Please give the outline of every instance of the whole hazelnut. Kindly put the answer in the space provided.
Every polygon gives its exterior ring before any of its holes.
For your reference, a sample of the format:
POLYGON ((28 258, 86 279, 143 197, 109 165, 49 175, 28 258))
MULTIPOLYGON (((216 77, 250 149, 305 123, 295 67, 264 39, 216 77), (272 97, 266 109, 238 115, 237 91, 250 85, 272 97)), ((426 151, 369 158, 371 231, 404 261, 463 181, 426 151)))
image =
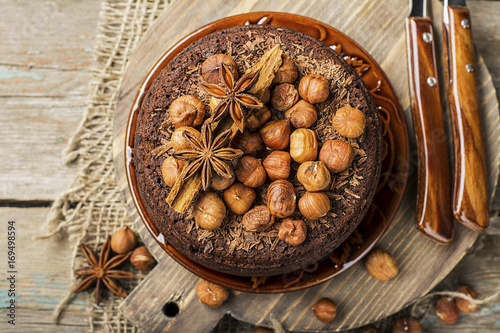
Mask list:
POLYGON ((283 54, 282 59, 282 63, 280 67, 276 73, 274 78, 272 82, 274 84, 289 83, 293 83, 298 77, 298 69, 295 63, 287 54, 283 54))
POLYGON ((267 206, 273 216, 280 218, 284 218, 289 216, 295 211, 296 205, 296 195, 294 187, 291 183, 286 180, 280 179, 270 184, 267 191, 267 206))
POLYGON ((329 85, 328 81, 324 76, 315 74, 308 74, 300 79, 299 89, 299 93, 302 98, 313 104, 323 102, 328 98, 329 94, 329 85))
POLYGON ((192 148, 184 136, 183 132, 188 132, 195 136, 195 137, 200 138, 201 136, 200 132, 194 128, 186 126, 183 126, 178 128, 172 133, 170 141, 173 149, 175 150, 173 151, 179 151, 185 149, 190 149, 192 148))
POLYGON ((332 119, 332 127, 341 135, 348 138, 356 138, 362 135, 364 131, 366 123, 366 119, 364 114, 358 109, 349 106, 345 106, 337 110, 335 115, 332 119))
POLYGON ((395 333, 422 333, 422 329, 421 325, 418 320, 412 317, 405 317, 399 319, 394 323, 392 332, 395 333))
POLYGON ((336 173, 343 171, 348 168, 351 164, 355 156, 355 153, 350 143, 339 140, 328 140, 322 147, 319 154, 319 160, 323 162, 328 167, 331 172, 336 173))
POLYGON ((445 323, 450 325, 454 324, 458 321, 459 315, 459 311, 456 305, 455 301, 453 297, 446 296, 442 296, 436 301, 435 307, 436 315, 445 323))
POLYGON ((269 178, 273 181, 279 179, 286 179, 289 177, 290 171, 291 158, 289 153, 285 151, 273 151, 266 157, 262 163, 264 167, 269 178))
POLYGON ((288 120, 275 120, 267 123, 261 130, 261 135, 264 142, 267 147, 272 150, 284 150, 289 146, 290 140, 291 127, 288 120))
POLYGON ((285 116, 295 128, 310 128, 317 120, 318 115, 315 106, 305 100, 300 100, 285 112, 285 116))
POLYGON ((223 197, 227 207, 236 214, 240 215, 244 214, 249 210, 253 203, 256 197, 255 190, 240 183, 236 183, 224 191, 223 197))
MULTIPOLYGON (((466 299, 460 297, 456 297, 455 301, 457 306, 460 311, 466 313, 471 312, 475 312, 478 308, 477 304, 475 304, 466 299)), ((477 299, 477 292, 471 287, 467 285, 463 285, 458 287, 456 291, 459 293, 465 294, 473 299, 477 299)))
POLYGON ((271 99, 271 103, 274 108, 279 111, 285 111, 290 108, 298 101, 299 97, 298 91, 296 89, 292 84, 287 83, 283 83, 276 86, 273 91, 271 99))
POLYGON ((212 181, 211 186, 213 189, 221 191, 226 189, 233 184, 236 178, 235 174, 233 169, 231 165, 228 169, 229 169, 231 177, 227 178, 218 174, 215 171, 212 175, 212 181))
POLYGON ((250 332, 253 333, 273 333, 273 331, 267 328, 263 327, 256 327, 250 332))
POLYGON ((256 188, 263 185, 267 177, 266 171, 262 165, 260 160, 254 157, 248 156, 244 156, 238 161, 235 172, 237 179, 245 185, 251 187, 256 188))
POLYGON ((129 228, 125 226, 114 233, 111 238, 111 248, 115 253, 122 254, 132 251, 136 246, 137 242, 137 238, 134 232, 129 228))
POLYGON ((297 178, 307 191, 313 191, 311 192, 321 191, 325 189, 330 185, 331 181, 331 176, 330 172, 324 163, 320 161, 306 161, 300 165, 297 171, 297 178))
POLYGON ((231 143, 231 147, 242 150, 244 155, 249 156, 258 157, 263 154, 266 149, 266 147, 263 141, 259 132, 252 132, 246 129, 242 132, 238 132, 233 139, 231 143))
POLYGON ((265 106, 264 106, 260 109, 256 109, 255 111, 251 112, 247 119, 246 120, 246 128, 251 129, 255 129, 260 128, 266 123, 269 121, 272 115, 269 109, 265 106))
POLYGON ((263 205, 255 207, 247 212, 243 217, 242 222, 243 226, 246 231, 256 232, 260 232, 265 230, 274 224, 274 218, 267 207, 263 205))
POLYGON ((208 83, 217 84, 220 82, 219 73, 221 64, 223 63, 230 69, 236 81, 239 77, 237 64, 235 62, 230 56, 223 54, 215 54, 206 59, 202 64, 202 76, 208 83))
POLYGON ((307 229, 305 223, 301 220, 295 220, 289 217, 285 218, 279 228, 278 237, 285 242, 291 245, 298 245, 304 242, 306 238, 307 234, 307 229))
POLYGON ((223 221, 226 214, 226 208, 223 201, 216 194, 212 192, 202 192, 199 197, 195 205, 193 214, 196 224, 202 228, 209 230, 214 230, 220 227, 223 221))
POLYGON ((178 160, 171 156, 164 160, 161 171, 162 171, 162 177, 164 181, 169 187, 173 187, 173 186, 182 172, 183 169, 187 163, 186 161, 178 160))
POLYGON ((322 192, 306 192, 300 199, 298 203, 298 207, 302 215, 308 219, 317 219, 326 215, 330 210, 331 205, 330 200, 326 194, 322 192))
POLYGON ((316 316, 316 318, 322 322, 326 323, 330 323, 331 322, 335 319, 337 310, 336 304, 330 299, 328 298, 320 298, 316 303, 312 309, 316 316))
POLYGON ((315 132, 309 129, 299 128, 292 133, 290 137, 290 155, 295 162, 301 163, 312 160, 316 159, 318 150, 318 144, 315 132))
POLYGON ((262 103, 265 104, 269 102, 271 97, 271 88, 269 87, 265 89, 262 95, 261 100, 262 103))
POLYGON ((205 106, 199 99, 194 96, 190 95, 185 95, 178 98, 172 102, 168 110, 172 124, 177 128, 184 126, 192 126, 194 127, 202 124, 205 114, 205 106))
POLYGON ((197 285, 196 288, 197 295, 200 301, 200 302, 213 308, 217 308, 221 306, 226 299, 227 301, 228 295, 228 291, 223 287, 208 281, 202 279, 197 285))
POLYGON ((398 272, 398 266, 393 256, 386 250, 381 248, 378 248, 371 251, 367 256, 365 260, 365 266, 369 274, 376 279, 382 281, 387 281, 397 276, 398 272))
POLYGON ((152 269, 155 265, 155 260, 149 250, 144 246, 140 246, 133 251, 130 260, 133 265, 137 270, 142 271, 148 271, 152 269))

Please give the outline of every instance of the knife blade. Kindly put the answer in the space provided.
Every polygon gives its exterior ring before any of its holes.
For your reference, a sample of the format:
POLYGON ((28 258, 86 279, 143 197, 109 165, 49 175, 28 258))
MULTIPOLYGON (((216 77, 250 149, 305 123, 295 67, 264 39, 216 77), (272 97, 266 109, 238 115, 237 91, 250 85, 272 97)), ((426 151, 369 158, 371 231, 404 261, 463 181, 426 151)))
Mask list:
POLYGON ((486 230, 489 224, 489 207, 487 190, 485 158, 479 112, 479 105, 477 91, 476 66, 472 38, 470 14, 466 6, 465 0, 445 0, 443 15, 443 27, 444 53, 447 93, 452 129, 454 150, 453 212, 457 220, 466 226, 476 231, 482 232, 486 230))
POLYGON ((443 244, 449 244, 453 237, 453 219, 451 207, 451 199, 450 180, 448 162, 448 151, 439 86, 438 73, 436 63, 433 28, 430 16, 430 6, 427 0, 410 0, 410 14, 405 23, 406 27, 408 66, 412 117, 417 145, 418 161, 417 219, 416 226, 423 234, 436 241, 443 244))

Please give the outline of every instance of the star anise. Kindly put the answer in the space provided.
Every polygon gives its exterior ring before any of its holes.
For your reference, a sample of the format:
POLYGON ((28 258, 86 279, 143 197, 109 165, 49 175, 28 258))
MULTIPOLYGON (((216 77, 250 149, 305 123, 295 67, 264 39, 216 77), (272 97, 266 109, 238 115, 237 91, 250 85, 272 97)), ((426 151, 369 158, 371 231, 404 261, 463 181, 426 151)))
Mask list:
POLYGON ((217 121, 228 112, 241 132, 244 131, 246 112, 245 108, 260 108, 264 106, 261 101, 251 94, 247 93, 258 80, 259 72, 255 71, 244 75, 236 82, 230 69, 222 62, 219 75, 222 85, 218 85, 206 83, 201 84, 208 94, 221 101, 213 111, 210 120, 212 122, 217 121))
POLYGON ((75 274, 81 276, 87 276, 73 292, 80 292, 88 289, 95 285, 95 303, 98 304, 101 298, 102 289, 106 287, 118 296, 124 297, 127 295, 126 291, 117 284, 113 279, 130 278, 136 277, 133 273, 113 269, 129 258, 131 253, 118 255, 110 258, 111 250, 111 237, 108 237, 102 248, 99 259, 98 259, 96 255, 89 247, 84 244, 80 244, 80 247, 88 262, 91 266, 74 271, 75 274))
POLYGON ((240 157, 243 153, 241 150, 228 147, 230 136, 233 130, 229 129, 223 132, 214 139, 211 126, 209 122, 205 122, 202 127, 200 139, 189 132, 184 130, 183 135, 187 142, 191 147, 191 149, 186 149, 174 152, 173 156, 177 159, 190 162, 183 170, 181 176, 183 181, 194 175, 197 171, 201 170, 201 177, 203 190, 207 190, 211 185, 212 175, 213 171, 226 178, 231 178, 232 174, 229 166, 225 161, 230 161, 240 157))

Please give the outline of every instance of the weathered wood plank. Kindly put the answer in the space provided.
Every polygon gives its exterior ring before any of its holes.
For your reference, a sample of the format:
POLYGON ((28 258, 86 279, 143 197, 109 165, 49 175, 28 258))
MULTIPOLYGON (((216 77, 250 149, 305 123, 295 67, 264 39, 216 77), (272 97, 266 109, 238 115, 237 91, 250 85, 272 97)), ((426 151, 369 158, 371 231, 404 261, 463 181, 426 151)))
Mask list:
POLYGON ((65 166, 61 156, 68 140, 72 136, 80 121, 85 107, 94 56, 92 48, 96 39, 99 5, 99 0, 91 0, 74 2, 48 1, 42 2, 1 0, 0 5, 0 103, 0 156, 5 158, 0 168, 0 200, 33 200, 52 201, 58 194, 67 190, 75 176, 76 169, 65 166))
MULTIPOLYGON (((0 295, 0 314, 2 318, 0 326, 2 332, 34 332, 49 331, 53 332, 85 330, 88 326, 87 302, 85 295, 75 295, 67 310, 60 318, 61 327, 57 326, 52 322, 51 316, 53 311, 72 287, 69 283, 71 278, 70 270, 72 258, 71 243, 64 237, 53 237, 49 239, 39 240, 35 239, 40 233, 40 224, 48 213, 49 208, 0 208, 0 214, 2 220, 0 224, 0 247, 6 256, 7 242, 7 221, 15 221, 15 229, 16 233, 15 248, 16 257, 15 262, 15 297, 9 297, 5 291, 11 288, 9 283, 4 277, 0 281, 0 290, 4 291, 0 295), (11 299, 15 299, 16 305, 16 324, 14 330, 5 319, 7 310, 4 305, 11 299)), ((7 267, 7 260, 0 260, 0 270, 3 274, 12 269, 7 267)))

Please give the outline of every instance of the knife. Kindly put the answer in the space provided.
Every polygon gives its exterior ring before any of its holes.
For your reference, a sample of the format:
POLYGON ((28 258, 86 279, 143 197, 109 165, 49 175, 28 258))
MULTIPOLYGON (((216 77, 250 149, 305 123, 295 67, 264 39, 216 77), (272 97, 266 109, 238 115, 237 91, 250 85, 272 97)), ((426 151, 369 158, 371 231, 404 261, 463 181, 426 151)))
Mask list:
POLYGON ((479 104, 477 94, 476 65, 474 57, 474 48, 472 39, 470 15, 464 0, 445 0, 443 15, 443 39, 445 44, 444 51, 447 93, 452 125, 452 132, 454 144, 454 161, 453 212, 456 219, 466 226, 476 231, 482 232, 486 230, 489 224, 489 207, 487 191, 485 159, 479 112, 479 104))
POLYGON ((451 207, 451 197, 447 142, 444 124, 436 62, 433 29, 430 17, 430 0, 410 0, 410 14, 406 21, 407 49, 411 106, 412 115, 417 145, 418 161, 417 221, 416 226, 423 234, 436 241, 443 244, 449 244, 453 237, 453 219, 451 207))

